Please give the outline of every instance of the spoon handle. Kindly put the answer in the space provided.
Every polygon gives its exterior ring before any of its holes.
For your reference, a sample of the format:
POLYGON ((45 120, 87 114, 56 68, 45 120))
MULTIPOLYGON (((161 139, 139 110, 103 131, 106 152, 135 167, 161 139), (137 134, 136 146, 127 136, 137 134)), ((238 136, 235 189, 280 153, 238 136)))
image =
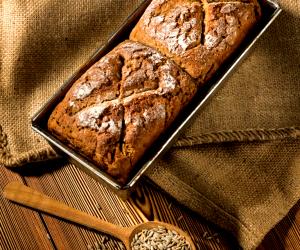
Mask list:
POLYGON ((7 184, 3 192, 3 196, 7 199, 26 206, 67 220, 87 227, 105 233, 112 235, 119 239, 123 241, 126 240, 126 236, 128 235, 128 229, 118 226, 95 217, 90 215, 86 213, 70 207, 63 203, 55 200, 32 189, 18 182, 12 182, 7 184))

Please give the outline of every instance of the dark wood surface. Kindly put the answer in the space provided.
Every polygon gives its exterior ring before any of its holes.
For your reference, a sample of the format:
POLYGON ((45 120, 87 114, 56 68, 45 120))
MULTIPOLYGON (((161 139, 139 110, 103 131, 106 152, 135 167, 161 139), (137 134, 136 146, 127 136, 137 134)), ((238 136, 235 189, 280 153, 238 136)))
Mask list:
MULTIPOLYGON (((116 195, 70 164, 55 162, 50 162, 19 169, 15 173, 2 167, 0 169, 0 187, 2 192, 4 186, 11 181, 19 181, 45 194, 76 208, 103 219, 124 226, 128 226, 150 220, 157 220, 171 223, 180 227, 190 234, 199 249, 235 249, 239 248, 235 239, 228 233, 188 210, 147 182, 143 182, 127 201, 120 200, 116 195)), ((120 242, 103 234, 82 227, 29 209, 12 203, 6 200, 0 194, 0 249, 122 249, 120 242)), ((300 243, 300 203, 297 203, 289 213, 266 237, 258 248, 259 250, 270 249, 299 249, 300 243)))

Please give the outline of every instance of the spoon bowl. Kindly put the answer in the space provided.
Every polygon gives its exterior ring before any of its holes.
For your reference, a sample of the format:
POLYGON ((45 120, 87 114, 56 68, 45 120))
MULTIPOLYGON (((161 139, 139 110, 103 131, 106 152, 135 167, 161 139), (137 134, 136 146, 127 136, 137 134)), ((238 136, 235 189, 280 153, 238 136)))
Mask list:
POLYGON ((8 199, 17 203, 46 213, 90 228, 110 235, 122 241, 127 249, 131 249, 131 243, 136 235, 144 230, 149 230, 155 228, 162 227, 168 230, 175 231, 179 235, 184 237, 186 242, 189 243, 191 250, 197 250, 190 236, 185 232, 176 226, 167 223, 155 221, 151 221, 128 227, 122 227, 108 222, 90 215, 86 213, 68 206, 61 202, 55 200, 18 182, 11 182, 4 187, 3 196, 8 199))
POLYGON ((129 242, 129 246, 126 245, 127 248, 130 249, 131 242, 132 242, 135 236, 136 235, 146 229, 146 230, 150 230, 152 229, 161 227, 166 229, 167 230, 174 231, 179 235, 184 237, 186 242, 190 245, 191 248, 189 249, 196 249, 192 240, 190 236, 184 231, 178 227, 171 224, 157 221, 148 221, 150 222, 145 222, 132 227, 130 227, 131 232, 128 238, 129 242))

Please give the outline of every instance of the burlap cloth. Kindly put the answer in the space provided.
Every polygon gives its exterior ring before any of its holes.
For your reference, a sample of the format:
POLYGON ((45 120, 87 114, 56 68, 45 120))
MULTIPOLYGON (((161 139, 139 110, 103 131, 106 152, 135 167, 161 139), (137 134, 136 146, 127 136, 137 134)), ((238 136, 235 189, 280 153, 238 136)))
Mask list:
MULTIPOLYGON (((299 93, 300 89, 300 3, 296 0, 283 0, 279 2, 285 11, 259 41, 250 55, 201 113, 177 143, 147 174, 150 179, 185 205, 210 220, 234 233, 242 247, 246 249, 255 248, 266 234, 288 211, 300 197, 300 147, 299 143, 300 107, 299 93)), ((1 5, 1 44, 0 127, 0 164, 10 168, 23 165, 28 162, 48 159, 56 156, 44 140, 30 129, 30 118, 67 78, 104 42, 141 0, 104 1, 92 0, 61 1, 57 0, 2 0, 1 5)))

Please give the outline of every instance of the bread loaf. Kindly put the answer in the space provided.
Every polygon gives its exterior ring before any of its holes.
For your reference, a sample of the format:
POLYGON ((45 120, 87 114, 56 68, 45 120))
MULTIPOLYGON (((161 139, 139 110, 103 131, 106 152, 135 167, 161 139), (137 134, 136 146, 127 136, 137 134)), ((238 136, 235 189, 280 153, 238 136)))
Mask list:
POLYGON ((156 49, 173 60, 201 84, 207 81, 219 67, 238 46, 261 15, 259 6, 256 0, 225 1, 207 0, 153 0, 133 30, 130 36, 131 40, 140 42, 156 49))
POLYGON ((94 163, 122 184, 126 183, 135 165, 141 158, 145 152, 153 143, 170 125, 195 94, 201 84, 208 80, 219 67, 239 45, 261 14, 257 0, 225 1, 204 0, 200 1, 190 0, 153 0, 131 33, 130 40, 124 41, 85 72, 74 84, 63 99, 52 112, 48 121, 48 128, 54 135, 94 163))
POLYGON ((126 41, 118 46, 90 68, 77 80, 68 92, 63 100, 53 111, 48 121, 48 129, 60 139, 92 161, 121 183, 125 183, 133 167, 141 157, 145 151, 172 122, 185 105, 189 102, 196 92, 197 86, 190 76, 182 70, 174 63, 155 50, 136 42, 126 41))

